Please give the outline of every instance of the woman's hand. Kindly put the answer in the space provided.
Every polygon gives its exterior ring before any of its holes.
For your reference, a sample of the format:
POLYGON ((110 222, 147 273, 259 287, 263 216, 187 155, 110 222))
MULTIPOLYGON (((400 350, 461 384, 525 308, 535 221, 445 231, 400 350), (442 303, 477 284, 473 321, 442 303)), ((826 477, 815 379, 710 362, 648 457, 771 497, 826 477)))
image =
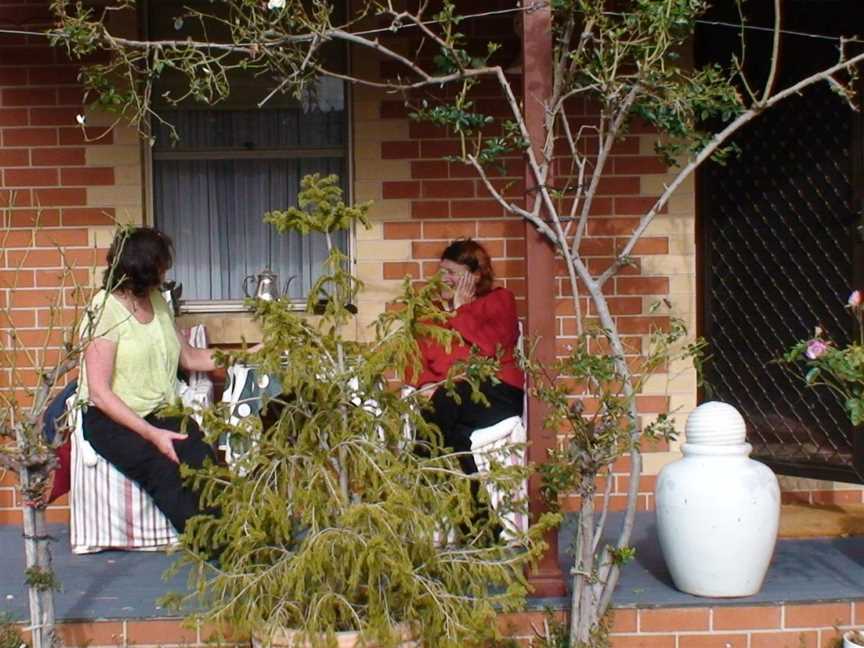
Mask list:
POLYGON ((453 290, 453 296, 454 308, 456 309, 475 300, 476 278, 474 274, 467 271, 459 275, 453 290))
POLYGON ((176 464, 180 463, 173 445, 174 440, 185 440, 187 435, 164 429, 153 426, 148 436, 148 440, 155 445, 160 452, 176 464))

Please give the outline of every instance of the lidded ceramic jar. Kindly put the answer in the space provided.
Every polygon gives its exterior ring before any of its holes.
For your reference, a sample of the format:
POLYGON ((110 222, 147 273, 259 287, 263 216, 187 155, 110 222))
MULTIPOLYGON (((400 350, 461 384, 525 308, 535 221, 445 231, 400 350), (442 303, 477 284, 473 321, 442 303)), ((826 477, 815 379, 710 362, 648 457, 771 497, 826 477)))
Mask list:
POLYGON ((776 476, 767 466, 749 458, 752 447, 746 441, 746 425, 740 413, 733 406, 719 402, 708 402, 695 409, 689 417, 685 428, 686 440, 682 447, 683 458, 669 464, 661 470, 656 487, 656 512, 659 541, 664 558, 676 587, 683 592, 706 597, 741 597, 755 594, 761 587, 773 554, 778 530, 780 507, 780 491, 776 476))

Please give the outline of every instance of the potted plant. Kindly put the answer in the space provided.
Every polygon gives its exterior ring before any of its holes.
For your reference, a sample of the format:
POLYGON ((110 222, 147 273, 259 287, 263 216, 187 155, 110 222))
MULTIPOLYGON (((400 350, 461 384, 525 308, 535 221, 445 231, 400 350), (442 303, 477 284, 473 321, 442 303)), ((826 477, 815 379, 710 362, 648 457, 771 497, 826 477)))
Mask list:
MULTIPOLYGON (((492 635, 497 612, 518 608, 526 592, 525 567, 540 554, 542 531, 556 520, 548 516, 527 533, 507 534, 507 541, 495 532, 505 513, 526 504, 511 496, 486 515, 478 515, 471 481, 493 482, 501 492, 516 493, 527 471, 495 460, 487 475, 468 477, 460 470, 455 455, 445 452, 417 453, 405 430, 414 430, 419 438, 434 438, 434 432, 422 419, 420 393, 405 399, 383 376, 399 378, 418 366, 416 338, 428 334, 446 345, 455 333, 436 325, 449 316, 435 306, 436 280, 416 291, 406 279, 400 309, 390 309, 376 318, 367 342, 354 341, 351 310, 361 285, 348 271, 348 258, 332 244, 333 233, 366 223, 366 206, 345 206, 335 176, 304 178, 297 208, 267 214, 265 219, 281 231, 322 232, 330 251, 325 270, 308 297, 308 315, 326 299, 320 320, 293 313, 287 299, 254 303, 263 331, 263 350, 239 356, 282 384, 282 395, 263 400, 264 415, 231 424, 218 406, 204 412, 204 428, 214 438, 226 433, 247 450, 232 467, 210 466, 190 477, 201 486, 204 505, 220 511, 218 515, 196 518, 186 531, 184 559, 194 565, 190 581, 205 621, 253 634, 262 645, 321 646, 398 646, 413 641, 441 647, 470 645, 492 635)), ((474 383, 496 371, 494 360, 475 358, 454 368, 443 387, 448 389, 456 378, 474 383)), ((487 500, 482 482, 479 497, 481 509, 487 500)), ((189 597, 173 597, 175 605, 189 597)))

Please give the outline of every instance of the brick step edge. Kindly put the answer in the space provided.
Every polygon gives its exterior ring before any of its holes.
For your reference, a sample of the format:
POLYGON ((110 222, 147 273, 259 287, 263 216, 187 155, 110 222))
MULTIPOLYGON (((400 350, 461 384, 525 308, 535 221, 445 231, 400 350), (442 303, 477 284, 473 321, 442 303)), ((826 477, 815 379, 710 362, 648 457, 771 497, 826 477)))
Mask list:
MULTIPOLYGON (((861 600, 831 603, 690 607, 668 608, 618 608, 613 611, 610 639, 612 648, 696 648, 700 646, 721 646, 725 648, 755 648, 777 646, 789 646, 811 648, 827 647, 838 641, 845 629, 864 626, 864 595, 861 600)), ((109 647, 132 647, 159 646, 163 648, 203 646, 248 647, 248 640, 237 638, 218 644, 213 642, 214 632, 206 627, 188 628, 181 619, 133 619, 61 623, 59 629, 64 646, 109 647)), ((528 646, 538 631, 542 632, 547 615, 540 610, 499 615, 498 625, 502 635, 515 640, 520 646, 528 646)), ((566 622, 564 611, 551 612, 553 620, 559 623, 566 622)))

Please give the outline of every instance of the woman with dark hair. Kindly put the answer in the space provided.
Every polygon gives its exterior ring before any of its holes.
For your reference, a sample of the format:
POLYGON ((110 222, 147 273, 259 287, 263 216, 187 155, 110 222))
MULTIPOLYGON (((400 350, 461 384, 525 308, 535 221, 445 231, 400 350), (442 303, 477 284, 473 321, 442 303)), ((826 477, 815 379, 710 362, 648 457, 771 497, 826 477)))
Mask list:
POLYGON ((209 371, 215 368, 212 350, 192 348, 175 327, 172 310, 158 290, 173 262, 173 245, 170 238, 155 229, 141 227, 119 232, 109 249, 103 287, 94 297, 88 309, 89 319, 82 328, 81 334, 87 341, 80 378, 79 397, 85 404, 83 415, 83 435, 96 451, 128 478, 139 484, 180 533, 184 530, 187 520, 200 512, 198 493, 184 485, 180 475, 180 463, 200 468, 206 459, 214 460, 214 452, 193 420, 160 417, 156 412, 164 406, 176 401, 176 377, 178 365, 190 371, 209 371))
POLYGON ((442 253, 439 265, 445 287, 442 296, 446 307, 455 312, 445 325, 461 334, 462 344, 452 344, 450 351, 429 339, 419 340, 423 363, 423 372, 413 382, 417 386, 443 381, 454 363, 468 358, 472 345, 484 356, 495 357, 500 353, 500 366, 497 376, 498 382, 486 381, 479 388, 489 402, 489 406, 472 402, 470 384, 457 380, 458 402, 442 388, 436 389, 431 398, 431 408, 423 416, 441 430, 444 446, 461 453, 460 461, 464 471, 469 474, 478 471, 471 453, 471 433, 475 430, 493 425, 509 417, 522 415, 524 396, 524 375, 516 361, 515 352, 520 334, 515 299, 512 292, 502 287, 494 287, 494 276, 489 255, 483 246, 469 238, 452 242, 442 253))

